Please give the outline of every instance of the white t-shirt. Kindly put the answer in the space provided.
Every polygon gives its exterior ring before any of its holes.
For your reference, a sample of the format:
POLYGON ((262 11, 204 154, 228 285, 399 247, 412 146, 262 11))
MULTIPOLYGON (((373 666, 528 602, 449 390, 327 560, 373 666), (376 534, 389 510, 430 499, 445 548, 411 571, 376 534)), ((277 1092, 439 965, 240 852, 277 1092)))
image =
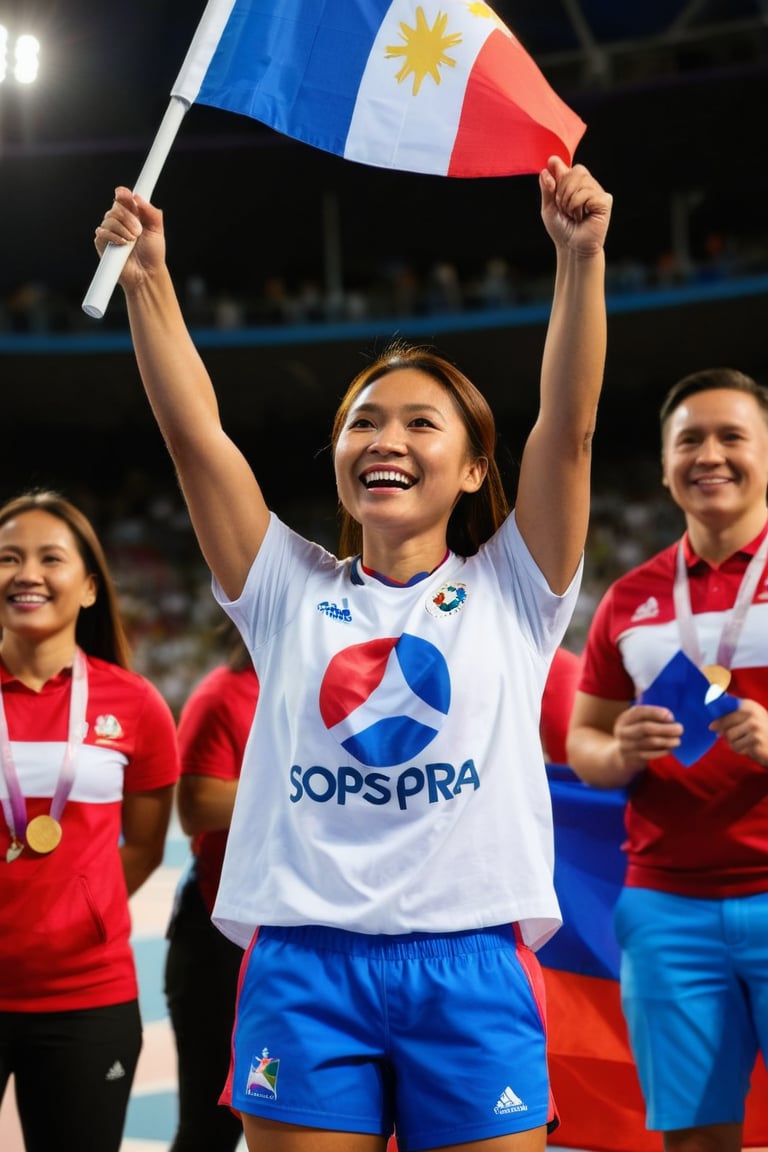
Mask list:
POLYGON ((258 925, 322 924, 367 933, 450 932, 518 921, 526 944, 538 948, 562 923, 554 890, 551 804, 539 736, 541 698, 549 664, 575 608, 581 570, 564 596, 554 596, 526 548, 512 516, 476 556, 465 559, 451 554, 435 572, 412 585, 394 587, 364 573, 359 560, 342 561, 291 531, 274 516, 239 600, 229 603, 214 579, 214 595, 242 632, 260 680, 260 699, 245 756, 213 920, 226 935, 246 947, 258 925))

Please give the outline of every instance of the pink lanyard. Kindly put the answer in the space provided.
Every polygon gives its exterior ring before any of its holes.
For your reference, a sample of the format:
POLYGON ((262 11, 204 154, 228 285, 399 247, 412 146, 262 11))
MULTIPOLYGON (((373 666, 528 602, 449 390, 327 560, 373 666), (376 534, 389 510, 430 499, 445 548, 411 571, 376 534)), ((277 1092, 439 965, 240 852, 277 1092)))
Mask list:
MULTIPOLYGON (((67 745, 55 791, 51 803, 49 820, 58 827, 58 823, 72 789, 76 773, 78 751, 87 731, 85 720, 88 696, 87 665, 82 650, 76 648, 73 662, 67 745)), ((0 687, 0 765, 6 786, 7 796, 2 798, 3 809, 12 840, 6 859, 10 862, 20 854, 27 831, 27 816, 26 803, 19 781, 13 756, 2 692, 0 687)))
MULTIPOLYGON (((729 670, 748 610, 751 604, 768 555, 768 534, 766 534, 744 573, 734 604, 722 630, 717 650, 716 663, 729 670)), ((703 660, 692 613, 689 584, 685 561, 682 538, 678 543, 674 593, 674 601, 682 651, 700 668, 703 660)))

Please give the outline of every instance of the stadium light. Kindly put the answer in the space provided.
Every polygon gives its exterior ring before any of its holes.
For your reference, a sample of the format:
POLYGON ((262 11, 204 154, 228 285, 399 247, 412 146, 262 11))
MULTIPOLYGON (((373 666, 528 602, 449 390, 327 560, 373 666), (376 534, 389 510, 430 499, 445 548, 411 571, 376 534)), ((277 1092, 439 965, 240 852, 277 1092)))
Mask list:
POLYGON ((30 34, 14 34, 4 25, 0 23, 0 84, 12 80, 21 85, 33 84, 38 79, 40 44, 36 37, 30 34))

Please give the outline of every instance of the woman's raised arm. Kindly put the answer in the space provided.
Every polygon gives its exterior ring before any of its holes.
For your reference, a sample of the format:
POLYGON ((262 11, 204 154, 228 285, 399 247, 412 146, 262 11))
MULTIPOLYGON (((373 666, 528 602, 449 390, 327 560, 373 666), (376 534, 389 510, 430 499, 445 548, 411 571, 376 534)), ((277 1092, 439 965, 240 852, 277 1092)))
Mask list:
POLYGON ((96 247, 100 254, 108 242, 135 245, 119 279, 125 295, 137 363, 148 399, 173 461, 202 553, 230 600, 238 597, 267 528, 269 513, 250 464, 222 427, 217 400, 211 380, 186 326, 166 261, 162 211, 123 187, 116 190, 115 200, 95 234, 96 247))

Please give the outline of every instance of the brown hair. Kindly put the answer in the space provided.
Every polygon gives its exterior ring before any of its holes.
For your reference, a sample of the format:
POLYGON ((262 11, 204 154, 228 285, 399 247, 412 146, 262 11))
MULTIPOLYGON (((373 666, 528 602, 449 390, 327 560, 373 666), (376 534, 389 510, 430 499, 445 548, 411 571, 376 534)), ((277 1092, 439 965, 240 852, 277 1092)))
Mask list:
POLYGON ((222 644, 224 649, 224 662, 230 671, 237 672, 243 671, 252 665, 252 660, 244 640, 238 628, 230 618, 225 618, 215 627, 214 632, 218 642, 222 644))
MULTIPOLYGON (((487 474, 477 492, 462 494, 451 514, 447 530, 447 544, 452 551, 461 556, 471 556, 498 528, 510 511, 496 459, 496 430, 494 416, 484 396, 459 369, 443 356, 426 347, 411 346, 396 340, 354 378, 342 399, 333 422, 331 448, 334 453, 351 408, 364 389, 373 382, 395 371, 406 368, 422 371, 440 384, 452 398, 466 429, 471 457, 487 459, 487 474)), ((340 505, 339 555, 343 557, 360 553, 362 545, 362 526, 340 505)))
POLYGON ((84 513, 58 493, 50 490, 34 490, 16 496, 0 507, 0 527, 12 519, 32 511, 42 511, 64 522, 72 533, 87 573, 96 576, 96 598, 93 605, 79 612, 76 627, 76 643, 87 653, 127 669, 131 667, 131 653, 118 605, 117 593, 102 546, 92 525, 84 513))
POLYGON ((669 418, 682 402, 690 396, 704 391, 720 389, 743 392, 754 397, 764 417, 768 423, 768 389, 758 383, 751 377, 737 370, 729 368, 715 368, 702 370, 689 374, 679 380, 670 388, 660 408, 660 423, 662 435, 669 418))

